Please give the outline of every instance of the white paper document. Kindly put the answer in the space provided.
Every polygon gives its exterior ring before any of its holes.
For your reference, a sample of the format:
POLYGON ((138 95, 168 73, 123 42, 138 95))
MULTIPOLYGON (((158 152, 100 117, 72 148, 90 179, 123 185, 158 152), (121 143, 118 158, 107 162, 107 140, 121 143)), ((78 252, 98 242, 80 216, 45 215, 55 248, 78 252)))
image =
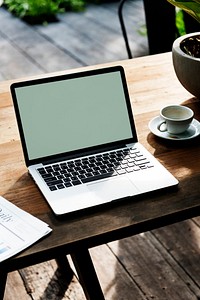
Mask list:
POLYGON ((52 229, 44 222, 40 220, 28 213, 24 211, 8 201, 4 198, 0 196, 0 262, 1 262, 10 257, 20 252, 24 249, 28 247, 52 231, 52 229))

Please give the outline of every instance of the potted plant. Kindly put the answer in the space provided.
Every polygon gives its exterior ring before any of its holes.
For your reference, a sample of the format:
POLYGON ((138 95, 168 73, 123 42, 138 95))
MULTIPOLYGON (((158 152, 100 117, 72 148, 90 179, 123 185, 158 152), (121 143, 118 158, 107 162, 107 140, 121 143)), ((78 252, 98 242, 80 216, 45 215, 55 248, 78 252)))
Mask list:
MULTIPOLYGON (((193 33, 187 34, 176 39, 173 44, 172 49, 173 64, 177 77, 181 83, 188 91, 199 99, 200 99, 200 32, 193 33)), ((200 23, 200 0, 166 0, 175 6, 182 9, 189 14, 194 18, 200 23)))

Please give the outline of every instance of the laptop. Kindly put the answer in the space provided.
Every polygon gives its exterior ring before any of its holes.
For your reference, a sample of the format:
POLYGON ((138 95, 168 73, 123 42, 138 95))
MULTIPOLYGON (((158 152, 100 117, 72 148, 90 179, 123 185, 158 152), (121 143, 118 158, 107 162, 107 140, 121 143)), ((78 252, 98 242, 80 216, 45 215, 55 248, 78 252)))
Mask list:
POLYGON ((138 195, 176 185, 179 183, 138 141, 124 70, 122 66, 115 66, 71 74, 14 83, 11 86, 11 90, 25 161, 30 174, 56 215, 61 215, 97 206, 138 195))

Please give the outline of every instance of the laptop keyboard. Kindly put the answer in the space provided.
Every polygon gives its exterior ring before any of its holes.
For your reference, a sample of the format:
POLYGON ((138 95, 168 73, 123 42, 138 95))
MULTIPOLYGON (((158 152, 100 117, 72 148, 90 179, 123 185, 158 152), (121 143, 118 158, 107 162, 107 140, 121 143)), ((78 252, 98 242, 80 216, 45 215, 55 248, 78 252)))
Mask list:
POLYGON ((137 148, 133 148, 129 149, 125 148, 127 149, 123 149, 102 154, 99 154, 83 158, 50 165, 38 169, 38 171, 48 186, 51 191, 53 191, 70 187, 97 180, 103 179, 108 177, 121 175, 126 173, 135 172, 149 168, 154 166, 146 158, 137 148))

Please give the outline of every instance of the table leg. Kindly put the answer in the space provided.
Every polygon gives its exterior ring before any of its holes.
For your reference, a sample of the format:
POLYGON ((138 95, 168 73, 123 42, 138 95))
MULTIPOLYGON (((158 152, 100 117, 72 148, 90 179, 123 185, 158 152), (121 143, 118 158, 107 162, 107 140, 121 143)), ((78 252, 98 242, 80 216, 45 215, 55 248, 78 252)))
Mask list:
POLYGON ((80 282, 84 291, 87 300, 105 300, 102 290, 100 286, 96 272, 91 258, 88 249, 81 249, 75 253, 71 254, 72 259, 77 272, 79 277, 80 282))
POLYGON ((58 257, 57 256, 56 260, 59 270, 66 278, 67 282, 69 282, 70 283, 72 279, 74 274, 71 268, 67 258, 65 255, 63 255, 58 257))
POLYGON ((3 300, 4 296, 5 289, 6 285, 7 276, 7 272, 5 272, 1 270, 0 271, 0 300, 3 300))

